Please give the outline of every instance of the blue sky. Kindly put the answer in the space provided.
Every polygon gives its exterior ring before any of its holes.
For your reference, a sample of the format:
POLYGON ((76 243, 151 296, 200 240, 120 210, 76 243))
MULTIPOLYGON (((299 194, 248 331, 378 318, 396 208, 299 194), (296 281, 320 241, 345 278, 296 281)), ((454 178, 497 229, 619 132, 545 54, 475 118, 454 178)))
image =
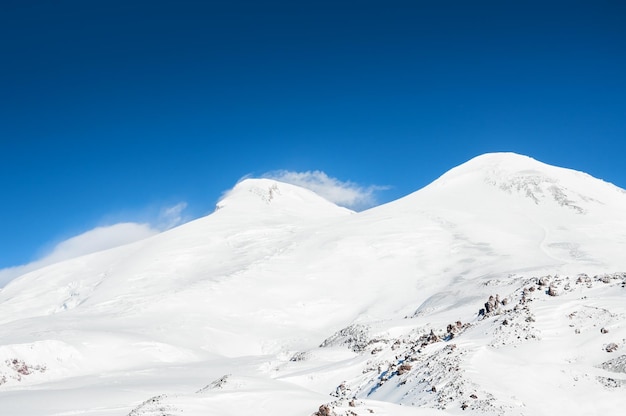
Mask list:
POLYGON ((114 241, 121 233, 136 238, 212 211, 221 194, 245 175, 260 176, 273 171, 358 194, 357 208, 392 200, 421 188, 452 167, 484 152, 515 151, 551 164, 578 169, 626 188, 626 89, 626 3, 615 1, 522 2, 450 1, 134 1, 19 1, 4 1, 0 21, 0 193, 0 269, 27 263, 73 245, 70 238, 89 231, 94 240, 114 241), (145 228, 99 228, 119 223, 146 223, 145 228))

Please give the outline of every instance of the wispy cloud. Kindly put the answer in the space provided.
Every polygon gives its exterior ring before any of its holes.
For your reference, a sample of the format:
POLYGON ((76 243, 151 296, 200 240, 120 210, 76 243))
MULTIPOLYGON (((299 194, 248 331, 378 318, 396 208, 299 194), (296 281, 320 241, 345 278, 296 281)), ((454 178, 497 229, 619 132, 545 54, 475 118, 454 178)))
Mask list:
POLYGON ((164 230, 172 228, 181 224, 189 220, 183 215, 183 211, 187 208, 187 202, 180 202, 175 205, 161 209, 159 216, 158 223, 158 228, 164 230))
POLYGON ((0 270, 0 287, 4 286, 11 280, 21 275, 55 263, 99 251, 108 249, 127 244, 149 237, 158 233, 159 231, 147 224, 129 223, 120 223, 110 226, 98 227, 63 241, 55 245, 52 250, 41 258, 35 261, 25 265, 7 268, 0 270))
POLYGON ((66 240, 56 245, 50 254, 41 259, 50 262, 57 262, 95 252, 131 243, 149 237, 159 232, 147 224, 127 223, 121 223, 108 226, 98 227, 66 240))
POLYGON ((139 215, 145 217, 152 217, 146 222, 121 222, 105 226, 100 226, 55 244, 53 248, 37 260, 25 265, 0 269, 0 288, 4 286, 11 280, 21 275, 41 268, 56 263, 84 255, 131 243, 151 236, 184 223, 191 219, 183 213, 187 207, 187 203, 183 201, 171 206, 167 206, 158 210, 158 214, 146 215, 139 215))
POLYGON ((377 204, 376 196, 376 192, 388 189, 389 187, 376 185, 364 186, 348 181, 343 181, 329 176, 325 173, 321 171, 294 172, 293 171, 280 170, 267 173, 264 177, 277 180, 306 188, 312 191, 334 203, 351 209, 358 210, 369 208, 377 204))

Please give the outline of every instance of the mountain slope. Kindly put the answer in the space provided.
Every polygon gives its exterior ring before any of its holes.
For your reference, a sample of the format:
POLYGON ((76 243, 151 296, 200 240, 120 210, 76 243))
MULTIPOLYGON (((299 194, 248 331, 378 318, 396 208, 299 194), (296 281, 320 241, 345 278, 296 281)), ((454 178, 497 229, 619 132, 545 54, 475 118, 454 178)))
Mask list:
MULTIPOLYGON (((552 395, 562 402, 581 393, 605 397, 607 411, 624 404, 622 382, 625 376, 599 368, 626 348, 623 274, 608 274, 626 270, 626 192, 582 173, 546 165, 524 156, 507 153, 482 155, 448 172, 427 187, 397 201, 358 214, 339 207, 302 188, 265 179, 243 180, 218 203, 216 213, 137 243, 67 261, 22 276, 0 292, 0 406, 18 415, 83 413, 105 415, 208 414, 310 414, 325 403, 337 413, 403 414, 399 404, 426 407, 426 414, 486 413, 501 414, 550 414, 551 408, 536 407, 531 398, 552 395), (499 311, 477 315, 491 294, 508 303, 497 303, 499 311), (538 388, 519 387, 509 373, 536 384, 538 388), (54 413, 35 398, 48 398, 54 391, 54 413), (592 325, 608 326, 611 341, 597 338, 600 330, 592 325), (550 375, 545 381, 535 380, 532 370, 550 375), (612 341, 619 347, 611 353, 604 350, 612 341), (577 388, 563 387, 576 378, 577 388)), ((585 414, 582 407, 570 409, 572 414, 585 414)), ((407 414, 421 414, 414 408, 407 414)))

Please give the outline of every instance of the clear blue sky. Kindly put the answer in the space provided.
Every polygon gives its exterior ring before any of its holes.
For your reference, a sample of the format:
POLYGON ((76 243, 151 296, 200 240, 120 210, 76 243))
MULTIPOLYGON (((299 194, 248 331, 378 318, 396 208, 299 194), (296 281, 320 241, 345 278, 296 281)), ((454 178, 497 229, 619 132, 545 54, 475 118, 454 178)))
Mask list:
POLYGON ((295 172, 321 170, 331 177, 363 186, 380 185, 392 187, 377 193, 378 202, 386 202, 419 189, 449 169, 483 152, 515 151, 554 165, 576 168, 626 188, 626 2, 616 1, 487 1, 139 1, 4 1, 0 15, 0 268, 30 262, 62 240, 97 226, 126 221, 155 223, 163 209, 185 201, 185 219, 211 213, 219 196, 245 174, 259 175, 279 169, 295 172))

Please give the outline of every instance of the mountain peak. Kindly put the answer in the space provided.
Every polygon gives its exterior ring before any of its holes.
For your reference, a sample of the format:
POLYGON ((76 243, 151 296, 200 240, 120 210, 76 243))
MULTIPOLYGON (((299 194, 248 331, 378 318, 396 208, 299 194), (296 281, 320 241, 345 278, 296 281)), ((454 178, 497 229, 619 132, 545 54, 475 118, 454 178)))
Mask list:
POLYGON ((257 215, 262 213, 285 214, 293 214, 305 216, 309 218, 316 217, 329 217, 351 213, 352 211, 338 206, 309 190, 301 187, 274 180, 262 178, 258 179, 249 178, 241 181, 223 196, 217 204, 216 210, 234 213, 247 213, 257 215))
POLYGON ((624 199, 624 191, 610 184, 579 171, 550 165, 520 154, 506 153, 491 153, 480 155, 447 172, 434 182, 429 189, 445 189, 448 194, 452 188, 459 187, 460 194, 472 190, 488 188, 500 195, 508 194, 517 196, 530 201, 537 205, 558 205, 579 214, 584 214, 597 207, 608 205, 617 198, 624 199))
POLYGON ((445 173, 442 177, 465 174, 473 172, 481 172, 506 171, 510 172, 521 171, 550 169, 554 167, 538 161, 528 156, 523 155, 511 152, 497 152, 495 153, 488 153, 477 156, 445 173))

